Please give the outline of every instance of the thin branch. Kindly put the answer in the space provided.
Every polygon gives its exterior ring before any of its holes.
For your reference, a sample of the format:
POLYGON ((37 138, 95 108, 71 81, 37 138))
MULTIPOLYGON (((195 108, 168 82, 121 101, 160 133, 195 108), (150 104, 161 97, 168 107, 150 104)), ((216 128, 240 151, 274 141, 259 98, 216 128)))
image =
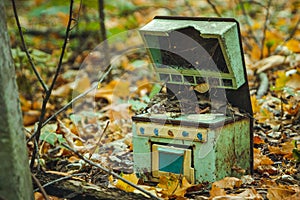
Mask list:
MULTIPOLYGON (((35 139, 37 142, 38 143, 41 132, 41 130, 44 119, 46 112, 46 106, 49 100, 53 89, 57 79, 62 67, 62 63, 66 48, 67 44, 69 40, 69 36, 71 29, 71 25, 73 20, 72 16, 73 12, 73 6, 74 0, 71 0, 70 2, 69 17, 65 35, 65 37, 63 45, 62 50, 57 68, 56 72, 53 79, 50 87, 46 93, 45 97, 44 97, 42 106, 41 113, 36 131, 35 135, 35 139)), ((34 165, 34 162, 37 152, 35 147, 33 150, 33 152, 30 165, 31 169, 32 169, 34 165)))
POLYGON ((261 44, 260 43, 258 39, 255 35, 254 32, 251 27, 252 27, 248 17, 249 16, 244 6, 244 2, 241 0, 239 0, 238 3, 240 4, 242 12, 245 18, 247 24, 249 28, 248 31, 249 29, 249 33, 254 40, 257 45, 261 44))
POLYGON ((292 31, 291 31, 289 36, 284 40, 284 44, 285 43, 289 40, 293 38, 296 33, 299 29, 300 21, 300 16, 295 26, 292 31))
POLYGON ((222 17, 222 16, 219 12, 214 4, 214 3, 211 2, 211 0, 207 0, 207 2, 212 8, 217 15, 218 17, 222 17))
MULTIPOLYGON (((96 89, 100 83, 104 80, 107 75, 108 74, 109 74, 113 67, 113 65, 110 65, 107 69, 101 76, 99 79, 98 83, 94 84, 91 88, 82 93, 74 98, 60 109, 50 117, 46 120, 43 122, 42 127, 43 127, 47 124, 58 115, 62 112, 64 111, 74 103, 78 101, 80 99, 84 97, 92 91, 96 89)), ((36 138, 37 131, 35 131, 31 136, 28 140, 27 138, 27 143, 33 139, 35 136, 36 138)))
POLYGON ((134 184, 127 180, 122 177, 116 173, 106 168, 99 164, 95 163, 92 161, 86 158, 79 153, 78 152, 67 145, 62 143, 62 146, 76 154, 78 157, 90 165, 98 168, 104 171, 110 175, 111 175, 120 180, 121 180, 131 186, 147 195, 153 198, 160 200, 160 198, 159 198, 148 191, 142 188, 135 184, 134 184))
POLYGON ((34 190, 34 192, 38 192, 40 189, 41 191, 45 189, 44 188, 55 183, 71 178, 75 176, 81 176, 86 174, 84 173, 79 173, 77 174, 73 174, 68 176, 62 177, 47 183, 42 186, 37 188, 37 189, 34 190))
POLYGON ((19 18, 17 12, 15 1, 16 0, 12 0, 12 2, 14 14, 18 29, 21 40, 22 45, 27 57, 30 64, 38 80, 42 86, 45 92, 49 91, 47 86, 42 79, 36 68, 34 63, 30 55, 26 44, 25 41, 23 34, 22 28, 20 24, 19 18))
POLYGON ((90 155, 88 159, 92 158, 91 157, 94 153, 96 149, 100 144, 101 141, 103 137, 104 136, 109 124, 109 122, 108 120, 105 126, 105 127, 100 135, 98 140, 91 152, 90 155))
MULTIPOLYGON (((104 0, 98 0, 98 10, 99 14, 100 32, 100 40, 103 44, 104 60, 104 66, 107 66, 110 61, 111 57, 109 51, 109 47, 107 39, 106 30, 105 21, 104 4, 104 0)), ((109 74, 108 73, 108 77, 109 81, 111 79, 111 75, 109 74)))
POLYGON ((264 45, 266 37, 266 33, 268 28, 269 19, 270 15, 270 8, 272 0, 268 0, 268 4, 266 8, 267 13, 266 14, 264 25, 263 32, 263 37, 261 43, 261 52, 260 59, 264 58, 263 57, 264 45))
POLYGON ((48 196, 46 192, 43 187, 39 181, 35 176, 34 174, 31 174, 32 179, 33 179, 38 187, 38 189, 33 191, 34 192, 36 192, 40 190, 45 200, 49 200, 48 196))

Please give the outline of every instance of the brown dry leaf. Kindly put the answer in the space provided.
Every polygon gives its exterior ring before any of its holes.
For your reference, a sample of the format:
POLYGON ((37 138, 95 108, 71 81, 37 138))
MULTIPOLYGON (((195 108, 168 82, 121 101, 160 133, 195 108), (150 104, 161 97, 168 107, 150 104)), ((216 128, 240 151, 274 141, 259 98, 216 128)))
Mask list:
POLYGON ((130 104, 124 103, 125 104, 120 104, 114 105, 116 104, 109 105, 103 108, 102 111, 106 111, 106 114, 109 118, 112 121, 124 119, 130 119, 130 118, 132 114, 129 108, 130 108, 130 104))
POLYGON ((149 81, 149 80, 145 78, 136 82, 137 88, 137 93, 141 96, 146 95, 144 94, 150 93, 152 89, 152 85, 149 81))
POLYGON ((221 180, 215 182, 212 184, 219 188, 226 189, 232 189, 236 187, 237 188, 241 186, 242 182, 242 180, 235 177, 226 177, 221 180))
POLYGON ((293 97, 289 97, 289 100, 287 104, 283 104, 283 110, 289 114, 289 115, 293 116, 297 115, 300 109, 300 100, 296 99, 298 98, 293 97))
POLYGON ((39 120, 40 115, 40 111, 36 110, 29 110, 25 112, 23 112, 23 124, 24 126, 28 126, 33 124, 39 120))
POLYGON ((286 82, 286 86, 294 89, 300 89, 300 75, 296 73, 294 74, 293 74, 288 78, 290 79, 286 82))
POLYGON ((162 189, 161 193, 163 197, 167 198, 168 197, 176 198, 177 199, 184 198, 184 196, 186 193, 188 188, 192 187, 192 185, 187 181, 185 177, 184 176, 181 180, 173 174, 170 174, 170 176, 161 176, 159 182, 160 183, 156 186, 162 189))
POLYGON ((263 155, 259 149, 255 148, 253 149, 254 159, 254 167, 253 165, 254 170, 259 169, 257 168, 261 165, 272 165, 274 163, 270 158, 265 155, 263 155))
POLYGON ((245 191, 237 195, 239 197, 243 197, 244 199, 259 200, 263 200, 263 197, 253 188, 247 188, 245 191))
MULTIPOLYGON (((124 191, 128 192, 132 192, 136 189, 134 188, 121 180, 117 180, 117 182, 116 183, 112 183, 112 178, 110 178, 111 183, 116 187, 124 191)), ((126 174, 122 175, 123 178, 129 181, 134 184, 137 184, 139 179, 137 177, 135 174, 135 173, 131 174, 126 174)))
POLYGON ((258 136, 254 136, 253 139, 253 143, 256 144, 264 144, 265 143, 263 139, 260 139, 262 138, 258 136))
POLYGON ((174 193, 179 185, 180 184, 178 179, 175 175, 171 174, 169 177, 165 176, 161 176, 159 180, 159 184, 156 186, 163 189, 161 192, 162 193, 164 197, 168 197, 174 194, 174 193))
POLYGON ((71 130, 65 126, 65 125, 62 121, 58 120, 58 124, 56 132, 58 134, 62 134, 66 140, 69 146, 74 149, 79 150, 83 148, 79 146, 81 146, 84 144, 82 143, 86 141, 84 140, 78 136, 71 132, 71 130))
POLYGON ((104 98, 105 99, 110 103, 113 103, 114 98, 117 97, 121 98, 125 98, 129 96, 129 89, 130 83, 127 81, 116 80, 112 80, 109 84, 103 87, 102 88, 100 84, 98 87, 99 88, 95 93, 95 98, 98 99, 104 98))
POLYGON ((73 91, 74 92, 79 94, 84 92, 90 88, 91 86, 90 78, 89 78, 87 74, 81 74, 81 76, 79 77, 77 77, 75 81, 71 83, 71 87, 73 91))
POLYGON ((296 194, 296 191, 297 189, 297 194, 298 192, 299 194, 299 189, 300 188, 296 189, 295 188, 294 186, 290 186, 284 185, 286 186, 280 185, 277 187, 273 187, 268 189, 267 196, 268 199, 271 200, 283 200, 287 198, 290 198, 296 194))
POLYGON ((288 58, 284 56, 280 55, 274 55, 269 57, 268 57, 261 60, 254 64, 254 69, 257 69, 256 73, 258 74, 267 70, 271 68, 273 68, 283 64, 288 64, 291 58, 288 58))
POLYGON ((265 108, 261 108, 260 112, 255 113, 255 118, 258 122, 263 124, 264 123, 268 122, 272 119, 274 119, 274 113, 269 111, 269 110, 265 108))
POLYGON ((192 185, 187 181, 185 177, 182 178, 184 179, 182 179, 180 187, 176 189, 176 191, 174 193, 175 196, 178 197, 184 197, 185 193, 186 194, 188 187, 189 189, 192 185))
POLYGON ((278 147, 270 146, 269 144, 268 148, 270 152, 270 153, 283 155, 290 154, 291 154, 294 147, 294 146, 291 141, 287 141, 287 142, 280 144, 280 147, 278 147))
POLYGON ((66 97, 71 94, 72 89, 71 88, 71 83, 67 83, 69 84, 65 84, 59 87, 52 91, 52 95, 56 97, 66 97))
MULTIPOLYGON (((44 200, 45 199, 42 193, 38 192, 35 192, 34 195, 34 200, 44 200)), ((60 200, 60 198, 53 196, 49 196, 48 194, 48 199, 51 200, 60 200)))
POLYGON ((209 193, 210 193, 210 196, 211 198, 221 196, 225 196, 226 194, 225 190, 221 188, 220 188, 217 186, 213 184, 211 189, 209 193))

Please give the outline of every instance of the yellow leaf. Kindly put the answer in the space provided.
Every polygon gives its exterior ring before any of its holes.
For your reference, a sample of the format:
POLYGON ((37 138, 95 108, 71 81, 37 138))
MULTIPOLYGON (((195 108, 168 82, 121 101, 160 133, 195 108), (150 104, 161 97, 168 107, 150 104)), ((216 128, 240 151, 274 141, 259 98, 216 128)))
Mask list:
MULTIPOLYGON (((116 187, 124 191, 128 192, 132 192, 136 189, 134 188, 121 180, 119 180, 113 185, 116 187)), ((127 180, 134 184, 137 184, 139 179, 137 178, 135 174, 124 174, 122 177, 127 180)))
POLYGON ((277 89, 281 89, 286 86, 286 82, 288 81, 288 77, 286 75, 284 71, 278 71, 277 74, 277 78, 275 82, 275 88, 277 89))
POLYGON ((293 52, 300 52, 300 43, 299 41, 295 39, 293 39, 289 40, 286 44, 286 45, 288 48, 289 49, 293 52))
POLYGON ((186 190, 192 186, 186 179, 184 176, 181 180, 174 174, 170 174, 170 176, 161 176, 160 179, 159 184, 156 186, 163 189, 161 192, 165 197, 184 197, 185 193, 186 195, 186 190))

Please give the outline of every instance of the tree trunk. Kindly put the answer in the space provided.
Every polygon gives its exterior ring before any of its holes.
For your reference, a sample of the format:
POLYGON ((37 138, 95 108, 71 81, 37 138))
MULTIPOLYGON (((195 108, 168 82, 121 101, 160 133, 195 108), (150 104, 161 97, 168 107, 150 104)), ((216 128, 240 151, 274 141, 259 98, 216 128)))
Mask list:
POLYGON ((14 65, 13 62, 9 43, 9 39, 6 24, 4 1, 0 0, 0 5, 0 82, 0 163, 0 199, 11 200, 29 200, 33 199, 33 194, 31 176, 29 166, 25 137, 23 132, 22 117, 18 97, 18 92, 16 82, 14 65))

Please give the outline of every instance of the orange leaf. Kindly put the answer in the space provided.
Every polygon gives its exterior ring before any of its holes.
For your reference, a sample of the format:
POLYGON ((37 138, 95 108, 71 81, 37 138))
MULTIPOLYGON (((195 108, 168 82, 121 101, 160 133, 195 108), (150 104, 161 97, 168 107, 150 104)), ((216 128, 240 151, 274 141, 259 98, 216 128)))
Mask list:
POLYGON ((254 165, 253 167, 255 171, 260 165, 272 165, 274 163, 270 158, 265 155, 263 155, 259 149, 255 148, 253 149, 254 157, 254 165))
POLYGON ((213 198, 211 197, 222 196, 226 195, 226 193, 224 189, 220 188, 217 186, 213 184, 211 189, 209 193, 210 193, 210 197, 213 198))
POLYGON ((253 139, 253 143, 256 144, 264 144, 265 143, 263 139, 262 139, 258 136, 254 136, 253 139))
POLYGON ((40 111, 36 110, 30 110, 26 112, 23 112, 23 125, 26 126, 31 125, 38 121, 40 116, 40 111))
POLYGON ((295 39, 290 39, 292 40, 287 41, 286 45, 288 48, 289 49, 294 52, 300 52, 300 45, 299 41, 295 39))

